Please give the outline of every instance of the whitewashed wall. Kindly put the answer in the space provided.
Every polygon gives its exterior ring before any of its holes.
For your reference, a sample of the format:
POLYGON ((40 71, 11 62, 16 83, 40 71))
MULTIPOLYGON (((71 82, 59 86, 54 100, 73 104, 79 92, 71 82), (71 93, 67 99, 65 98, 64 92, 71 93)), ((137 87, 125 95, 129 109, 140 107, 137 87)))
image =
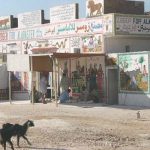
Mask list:
POLYGON ((150 105, 150 94, 143 94, 145 93, 141 94, 131 94, 127 93, 129 94, 124 93, 120 93, 119 96, 119 104, 122 105, 127 105, 132 106, 130 105, 137 106, 145 106, 149 107, 150 105))
POLYGON ((130 51, 132 52, 139 51, 150 51, 150 39, 146 38, 123 38, 119 37, 117 38, 109 37, 105 37, 104 40, 104 51, 107 53, 119 53, 126 52, 126 46, 129 46, 130 47, 130 51))
POLYGON ((8 74, 7 70, 6 65, 0 65, 0 89, 7 89, 8 87, 8 74))

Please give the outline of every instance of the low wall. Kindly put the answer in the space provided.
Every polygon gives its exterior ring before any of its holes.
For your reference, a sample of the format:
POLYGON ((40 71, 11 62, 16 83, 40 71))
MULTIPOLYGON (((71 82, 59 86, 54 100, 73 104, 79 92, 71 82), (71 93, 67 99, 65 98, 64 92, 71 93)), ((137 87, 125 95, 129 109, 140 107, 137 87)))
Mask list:
POLYGON ((136 94, 138 93, 134 94, 124 93, 119 93, 118 97, 119 99, 119 104, 122 105, 128 105, 132 106, 130 105, 137 106, 146 106, 150 107, 150 94, 136 94))
POLYGON ((29 100, 30 98, 30 94, 27 92, 12 92, 12 100, 29 100))

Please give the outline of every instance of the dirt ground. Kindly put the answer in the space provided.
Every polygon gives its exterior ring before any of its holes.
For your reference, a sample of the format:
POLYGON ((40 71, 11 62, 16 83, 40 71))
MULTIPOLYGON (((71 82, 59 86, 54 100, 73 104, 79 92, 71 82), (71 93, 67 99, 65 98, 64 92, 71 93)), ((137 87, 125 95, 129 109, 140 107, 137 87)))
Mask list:
MULTIPOLYGON (((29 119, 34 121, 35 127, 29 129, 28 134, 28 138, 32 145, 28 145, 22 138, 20 142, 21 148, 18 148, 16 144, 16 137, 13 137, 12 141, 13 141, 16 150, 150 150, 150 108, 142 108, 122 106, 109 106, 98 104, 77 103, 65 104, 66 105, 60 104, 56 107, 55 103, 41 104, 16 104, 0 103, 0 125, 7 122, 14 123, 18 123, 22 124, 29 119), (137 120, 137 111, 140 110, 141 118, 137 120)), ((7 144, 7 150, 10 150, 10 146, 7 144)), ((0 150, 2 149, 0 144, 0 150)))

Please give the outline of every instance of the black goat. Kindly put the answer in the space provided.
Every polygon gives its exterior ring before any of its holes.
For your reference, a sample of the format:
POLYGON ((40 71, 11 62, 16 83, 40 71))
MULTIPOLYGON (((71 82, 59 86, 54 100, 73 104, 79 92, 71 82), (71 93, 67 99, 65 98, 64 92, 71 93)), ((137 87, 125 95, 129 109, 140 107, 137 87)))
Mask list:
POLYGON ((19 144, 20 137, 22 137, 26 140, 29 145, 31 145, 31 144, 27 138, 26 135, 27 131, 29 127, 33 127, 34 126, 34 122, 30 120, 26 121, 23 125, 17 124, 11 124, 9 123, 3 124, 3 129, 8 129, 12 128, 13 130, 13 136, 17 136, 17 146, 20 147, 19 144))
POLYGON ((13 127, 8 127, 10 128, 4 128, 0 129, 0 143, 4 148, 4 150, 6 150, 6 143, 7 141, 10 145, 12 150, 14 150, 13 143, 11 142, 11 138, 14 134, 14 130, 13 127))

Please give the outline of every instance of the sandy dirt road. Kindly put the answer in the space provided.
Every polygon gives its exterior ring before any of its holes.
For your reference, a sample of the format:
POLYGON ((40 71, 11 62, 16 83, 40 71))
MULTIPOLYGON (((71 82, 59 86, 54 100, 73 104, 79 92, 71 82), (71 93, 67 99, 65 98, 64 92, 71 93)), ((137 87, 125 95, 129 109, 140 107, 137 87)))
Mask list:
MULTIPOLYGON (((11 104, 2 103, 0 106, 0 125, 7 122, 14 123, 18 123, 22 124, 29 119, 34 121, 35 127, 29 129, 28 134, 28 138, 33 145, 28 145, 22 138, 20 142, 21 147, 19 149, 16 144, 16 137, 13 137, 12 141, 13 141, 16 150, 150 150, 150 109, 146 108, 142 108, 122 106, 109 106, 98 104, 83 104, 79 103, 75 104, 68 104, 64 105, 60 104, 56 107, 55 103, 41 104, 11 104), (141 114, 141 119, 138 119, 136 114, 139 109, 141 114)), ((10 147, 7 143, 7 149, 10 150, 10 147)), ((0 149, 4 149, 1 146, 0 144, 0 149)))

